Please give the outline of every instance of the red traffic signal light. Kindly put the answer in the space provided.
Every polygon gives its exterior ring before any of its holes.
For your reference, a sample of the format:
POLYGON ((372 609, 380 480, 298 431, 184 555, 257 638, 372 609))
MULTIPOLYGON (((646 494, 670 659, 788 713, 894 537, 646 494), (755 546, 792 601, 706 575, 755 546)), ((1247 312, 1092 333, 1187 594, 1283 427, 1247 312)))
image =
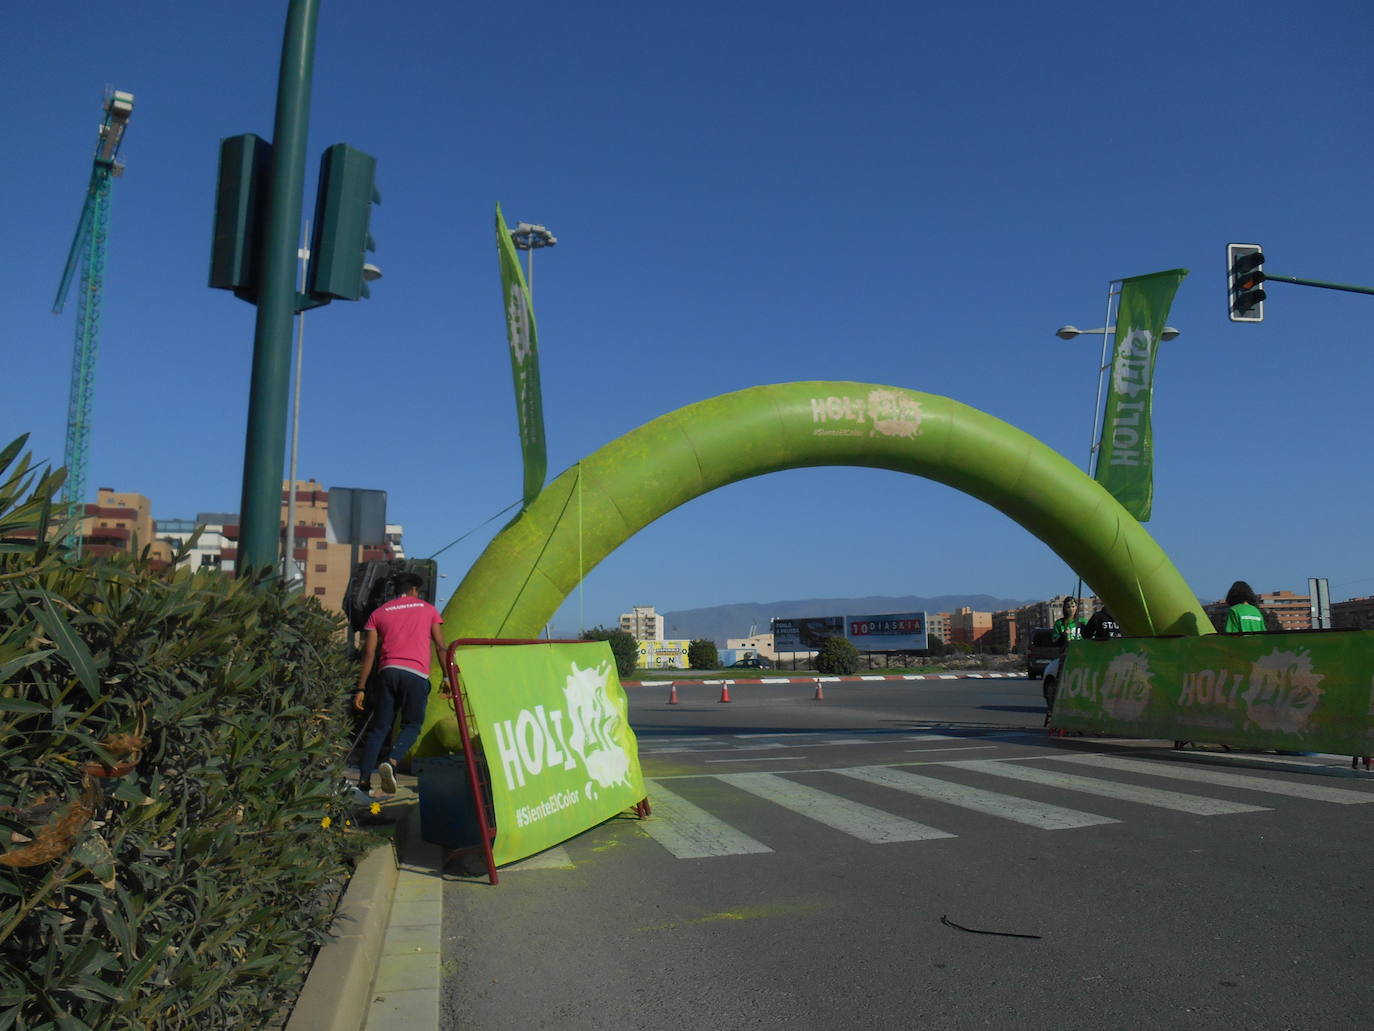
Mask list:
POLYGON ((1263 322, 1263 303, 1267 295, 1261 286, 1266 278, 1262 268, 1265 258, 1262 248, 1256 244, 1231 243, 1227 245, 1228 295, 1228 314, 1231 321, 1244 322, 1263 322))

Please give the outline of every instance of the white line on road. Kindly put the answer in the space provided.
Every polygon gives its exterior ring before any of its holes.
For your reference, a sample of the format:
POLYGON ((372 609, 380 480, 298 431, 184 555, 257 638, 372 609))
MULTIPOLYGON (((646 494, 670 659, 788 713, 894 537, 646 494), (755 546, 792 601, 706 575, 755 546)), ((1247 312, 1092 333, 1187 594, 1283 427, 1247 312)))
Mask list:
POLYGON ((906 749, 905 752, 910 753, 920 753, 935 752, 953 750, 970 750, 994 748, 1000 747, 997 745, 972 745, 968 746, 947 746, 934 748, 920 749, 906 749))
POLYGON ((954 835, 800 783, 767 773, 745 773, 732 775, 717 775, 718 779, 837 830, 871 844, 950 838, 954 835))
POLYGON ((653 816, 639 825, 672 855, 682 859, 744 854, 770 853, 772 849, 741 832, 665 788, 658 782, 645 780, 653 808, 653 816))
POLYGON ((1054 761, 1072 762, 1121 771, 1209 784, 1341 804, 1365 804, 1374 802, 1374 793, 1329 787, 1317 784, 1299 783, 1199 768, 1179 761, 1153 761, 1135 760, 1102 755, 1084 755, 1080 756, 1053 756, 1054 761))
POLYGON ((809 758, 805 756, 776 756, 772 757, 753 757, 732 759, 716 760, 704 760, 705 764, 736 763, 761 762, 772 761, 794 761, 809 758))
POLYGON ((980 789, 887 767, 869 766, 833 770, 838 774, 1038 828, 1045 830, 1060 830, 1121 822, 1114 819, 980 789))
POLYGON ((1202 816, 1268 811, 1265 807, 1232 802, 1119 782, 1107 781, 997 760, 953 761, 950 766, 1066 790, 1074 791, 1202 816))

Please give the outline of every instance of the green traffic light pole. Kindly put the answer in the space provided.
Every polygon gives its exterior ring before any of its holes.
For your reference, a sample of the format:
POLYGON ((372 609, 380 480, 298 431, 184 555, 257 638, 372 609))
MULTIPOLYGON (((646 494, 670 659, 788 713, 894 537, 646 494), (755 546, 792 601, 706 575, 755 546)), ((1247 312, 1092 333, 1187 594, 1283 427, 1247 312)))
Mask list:
POLYGON ((1369 287, 1336 283, 1274 274, 1264 273, 1264 282, 1280 282, 1311 287, 1366 294, 1374 294, 1374 287, 1369 287))
POLYGON ((297 312, 296 267, 303 198, 305 156, 319 0, 290 0, 281 56, 272 151, 272 164, 258 282, 257 311, 245 452, 237 568, 241 570, 275 567, 278 562, 281 491, 287 422, 292 320, 297 312))

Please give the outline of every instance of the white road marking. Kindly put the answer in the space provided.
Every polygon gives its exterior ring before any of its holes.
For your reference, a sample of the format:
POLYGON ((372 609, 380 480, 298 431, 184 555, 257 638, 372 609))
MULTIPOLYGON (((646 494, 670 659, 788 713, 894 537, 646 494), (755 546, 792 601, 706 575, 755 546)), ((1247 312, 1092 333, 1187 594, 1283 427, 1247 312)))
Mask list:
POLYGON ((658 782, 645 780, 653 811, 652 817, 640 824, 645 831, 674 856, 680 859, 773 852, 771 848, 736 830, 728 824, 665 788, 658 782))
POLYGON ((954 835, 782 777, 765 773, 745 773, 732 775, 716 775, 718 779, 820 823, 871 844, 950 838, 954 835))
POLYGON ((1268 811, 1263 807, 1129 784, 1079 776, 1011 762, 995 760, 966 760, 946 764, 955 767, 1066 790, 1074 791, 1202 816, 1268 811))
POLYGON ((705 764, 736 763, 764 762, 769 761, 796 761, 809 758, 805 756, 777 756, 773 757, 753 757, 732 759, 712 760, 705 760, 705 764))
POLYGON ((1329 787, 1325 785, 1284 781, 1207 769, 1177 761, 1147 761, 1101 755, 1083 755, 1079 756, 1053 756, 1054 761, 1073 762, 1102 768, 1288 796, 1340 804, 1363 804, 1374 803, 1374 793, 1329 787))
POLYGON ((839 769, 831 772, 971 810, 1046 830, 1060 830, 1121 822, 1115 819, 997 793, 887 767, 870 766, 839 769))

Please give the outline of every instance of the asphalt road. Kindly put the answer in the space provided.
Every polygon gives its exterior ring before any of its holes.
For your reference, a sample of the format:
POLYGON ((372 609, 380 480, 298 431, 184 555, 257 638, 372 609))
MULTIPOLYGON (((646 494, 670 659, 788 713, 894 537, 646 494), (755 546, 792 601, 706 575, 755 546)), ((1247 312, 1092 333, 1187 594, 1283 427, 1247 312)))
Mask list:
POLYGON ((818 703, 813 685, 732 686, 730 705, 718 703, 719 686, 679 688, 680 705, 666 705, 667 688, 631 688, 631 710, 655 812, 650 821, 617 818, 531 860, 503 869, 500 885, 454 874, 444 883, 444 1029, 609 1028, 1327 1028, 1360 1024, 1374 1004, 1365 949, 1372 904, 1368 873, 1374 781, 1339 759, 1171 752, 1167 743, 1046 737, 1038 681, 965 680, 827 684, 818 703))

